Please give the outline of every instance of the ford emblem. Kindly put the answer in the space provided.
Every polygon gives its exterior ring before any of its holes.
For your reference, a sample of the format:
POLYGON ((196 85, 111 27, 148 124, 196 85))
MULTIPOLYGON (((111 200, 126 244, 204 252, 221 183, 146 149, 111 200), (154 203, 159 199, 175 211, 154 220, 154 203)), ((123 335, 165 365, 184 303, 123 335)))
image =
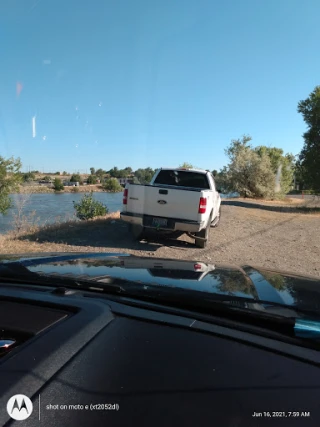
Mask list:
POLYGON ((158 200, 158 203, 162 205, 166 204, 167 202, 164 200, 158 200))

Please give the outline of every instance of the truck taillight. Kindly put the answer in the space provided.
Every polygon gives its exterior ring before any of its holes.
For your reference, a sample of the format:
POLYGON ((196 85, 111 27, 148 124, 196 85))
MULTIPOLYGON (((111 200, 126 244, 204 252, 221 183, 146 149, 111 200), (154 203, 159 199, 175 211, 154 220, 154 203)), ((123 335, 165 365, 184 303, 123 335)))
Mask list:
POLYGON ((194 263, 194 270, 196 271, 201 269, 202 268, 201 264, 196 263, 195 265, 194 263))
POLYGON ((201 214, 202 214, 206 213, 207 201, 207 199, 201 197, 199 203, 199 208, 198 213, 201 214))
POLYGON ((125 189, 123 195, 123 204, 127 204, 128 193, 128 189, 125 189))

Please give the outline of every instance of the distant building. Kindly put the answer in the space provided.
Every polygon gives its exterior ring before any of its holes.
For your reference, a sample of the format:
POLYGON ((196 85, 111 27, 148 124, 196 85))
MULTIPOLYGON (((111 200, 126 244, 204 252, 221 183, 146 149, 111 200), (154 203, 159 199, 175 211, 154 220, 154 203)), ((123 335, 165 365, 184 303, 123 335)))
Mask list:
POLYGON ((124 186, 128 183, 133 183, 133 181, 134 181, 132 177, 127 177, 129 178, 117 178, 120 185, 124 186))
POLYGON ((63 183, 64 186, 79 186, 79 182, 65 181, 63 183))

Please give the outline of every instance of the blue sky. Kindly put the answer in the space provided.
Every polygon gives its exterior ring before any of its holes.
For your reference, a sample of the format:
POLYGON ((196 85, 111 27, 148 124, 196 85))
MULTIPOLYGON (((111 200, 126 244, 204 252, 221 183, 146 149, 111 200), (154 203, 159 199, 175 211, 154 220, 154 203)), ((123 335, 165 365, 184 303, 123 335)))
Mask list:
POLYGON ((24 170, 28 168, 49 171, 85 171, 92 167, 108 169, 114 166, 138 168, 145 167, 177 166, 185 161, 207 169, 219 169, 228 163, 223 151, 231 140, 249 133, 253 144, 281 147, 286 152, 298 153, 302 147, 305 125, 297 110, 297 103, 308 95, 320 81, 320 26, 318 21, 320 14, 320 0, 242 0, 176 0, 96 0, 92 2, 85 0, 4 0, 0 6, 1 67, 0 90, 0 155, 21 157, 24 170), (32 119, 35 115, 36 135, 32 135, 32 119))

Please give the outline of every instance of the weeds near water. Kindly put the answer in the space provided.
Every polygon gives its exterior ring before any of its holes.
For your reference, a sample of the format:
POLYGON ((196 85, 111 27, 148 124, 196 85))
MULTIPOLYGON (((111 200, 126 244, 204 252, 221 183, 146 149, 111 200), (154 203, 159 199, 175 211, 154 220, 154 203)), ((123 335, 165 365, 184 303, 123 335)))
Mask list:
POLYGON ((24 214, 26 206, 30 201, 31 194, 27 193, 22 194, 18 194, 15 203, 16 212, 13 213, 13 217, 11 223, 13 230, 13 234, 16 235, 20 234, 24 232, 30 232, 36 229, 38 225, 40 218, 36 216, 36 209, 26 215, 25 212, 24 214))

